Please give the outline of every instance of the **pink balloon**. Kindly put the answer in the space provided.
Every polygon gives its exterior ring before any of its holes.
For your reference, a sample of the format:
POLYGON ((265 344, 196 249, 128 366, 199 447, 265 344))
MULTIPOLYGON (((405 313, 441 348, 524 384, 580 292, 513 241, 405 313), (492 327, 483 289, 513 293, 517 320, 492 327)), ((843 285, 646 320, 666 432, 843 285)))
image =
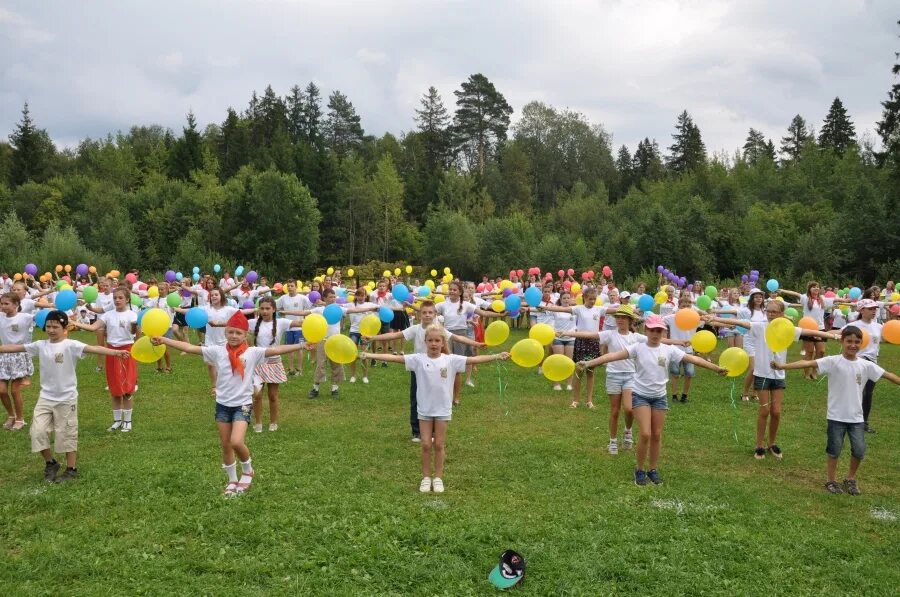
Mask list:
POLYGON ((574 275, 574 269, 570 268, 567 271, 567 275, 570 276, 574 275))
POLYGON ((558 275, 560 278, 564 277, 565 273, 562 269, 558 271, 558 275))
POLYGON ((522 269, 518 269, 517 272, 518 277, 522 277, 524 273, 522 269))
POLYGON ((566 289, 564 290, 568 290, 570 289, 572 284, 571 283, 570 281, 566 280, 565 282, 564 280, 563 287, 566 289))
POLYGON ((136 275, 132 273, 128 273, 127 275, 126 273, 125 279, 129 282, 133 284, 137 281, 136 275))

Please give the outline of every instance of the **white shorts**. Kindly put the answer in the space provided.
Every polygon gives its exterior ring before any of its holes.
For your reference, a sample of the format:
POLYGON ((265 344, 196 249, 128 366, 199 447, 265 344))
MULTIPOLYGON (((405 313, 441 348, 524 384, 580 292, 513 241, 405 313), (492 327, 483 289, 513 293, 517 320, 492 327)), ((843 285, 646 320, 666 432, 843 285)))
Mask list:
POLYGON ((633 390, 634 373, 617 373, 607 371, 606 378, 606 388, 607 394, 620 394, 625 390, 633 390))

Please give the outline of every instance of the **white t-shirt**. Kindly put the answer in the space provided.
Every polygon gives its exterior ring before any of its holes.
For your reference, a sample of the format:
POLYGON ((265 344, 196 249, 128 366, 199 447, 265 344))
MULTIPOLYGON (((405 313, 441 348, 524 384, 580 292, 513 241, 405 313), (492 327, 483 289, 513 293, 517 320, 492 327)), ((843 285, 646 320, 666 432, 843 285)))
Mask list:
POLYGON ((217 371, 216 392, 216 401, 225 406, 235 407, 252 404, 252 394, 254 373, 255 369, 265 358, 265 348, 259 347, 250 347, 241 355, 240 359, 244 364, 244 373, 243 377, 232 371, 231 365, 226 346, 204 346, 201 348, 203 358, 205 362, 216 367, 217 371))
POLYGON ((636 343, 628 346, 626 350, 635 363, 635 374, 633 382, 633 393, 650 398, 662 397, 667 395, 668 370, 670 363, 680 363, 686 354, 670 345, 661 344, 656 347, 651 347, 644 343, 636 343))
POLYGON ((436 312, 444 317, 444 326, 449 330, 455 330, 466 329, 468 324, 468 320, 475 312, 475 304, 466 302, 459 302, 453 303, 448 300, 436 305, 436 312))
POLYGON ((659 315, 664 318, 674 314, 677 310, 677 307, 675 303, 671 301, 668 301, 659 305, 659 315))
POLYGON ((29 298, 25 298, 20 300, 20 308, 22 313, 33 314, 36 310, 36 301, 29 298))
MULTIPOLYGON (((276 300, 277 309, 281 311, 287 310, 300 311, 307 311, 312 309, 313 305, 306 296, 298 293, 293 296, 287 294, 280 297, 276 300)), ((292 321, 302 321, 304 317, 296 315, 284 315, 285 318, 292 321)))
POLYGON ((576 327, 576 316, 574 313, 562 312, 549 312, 553 320, 547 323, 551 324, 556 332, 565 332, 574 331, 576 327))
POLYGON ((583 305, 577 305, 572 307, 572 312, 576 318, 576 328, 578 331, 599 332, 600 319, 604 312, 603 308, 596 305, 590 308, 583 305))
POLYGON ((878 381, 884 373, 884 369, 872 362, 859 358, 852 360, 847 359, 841 355, 822 357, 816 361, 819 373, 829 376, 828 388, 827 419, 837 421, 851 423, 864 423, 862 404, 862 394, 867 381, 878 381))
POLYGON ((202 307, 209 304, 209 291, 204 288, 201 284, 196 284, 191 288, 196 292, 197 300, 197 305, 202 307))
MULTIPOLYGON (((754 348, 754 368, 753 372, 754 376, 772 379, 785 379, 785 372, 782 370, 775 370, 771 368, 771 362, 775 361, 780 363, 784 363, 786 359, 787 349, 774 354, 766 342, 765 337, 765 332, 769 324, 768 320, 765 322, 753 322, 747 336, 753 344, 754 348)), ((799 340, 802 330, 801 328, 795 327, 794 341, 799 340)))
MULTIPOLYGON (((608 352, 627 351, 628 347, 634 344, 641 343, 646 343, 648 339, 645 335, 630 332, 624 335, 619 333, 617 329, 615 330, 604 330, 598 334, 599 344, 608 346, 608 352)), ((635 366, 632 359, 626 359, 624 360, 611 362, 607 364, 607 373, 635 373, 635 366)))
POLYGON ((531 318, 534 323, 544 323, 553 326, 555 313, 551 311, 546 311, 541 308, 556 304, 552 302, 547 302, 542 300, 537 308, 531 312, 531 318))
POLYGON ((417 388, 416 396, 417 404, 417 412, 419 416, 450 416, 452 412, 452 403, 453 385, 456 374, 464 372, 466 368, 466 357, 458 355, 450 355, 442 354, 433 360, 425 354, 416 354, 404 355, 405 365, 407 370, 415 373, 417 388))
MULTIPOLYGON (((668 328, 669 338, 673 340, 690 340, 691 338, 696 332, 698 328, 692 328, 689 330, 683 330, 675 324, 675 314, 664 317, 663 319, 668 328)), ((689 344, 686 346, 682 346, 672 345, 676 349, 689 354, 693 354, 693 347, 689 344)))
POLYGON ((239 287, 232 290, 230 294, 242 308, 246 301, 256 302, 255 301, 258 295, 257 291, 252 289, 246 290, 240 287, 239 287))
POLYGON ((78 340, 64 339, 59 342, 53 343, 48 340, 41 340, 25 344, 26 353, 31 357, 39 357, 41 387, 40 398, 51 401, 63 401, 74 400, 78 398, 76 371, 76 359, 82 359, 86 345, 78 340))
POLYGON ((834 299, 819 296, 819 300, 813 302, 813 307, 809 309, 808 305, 810 300, 808 296, 804 295, 799 299, 803 310, 803 316, 808 316, 813 318, 818 324, 818 330, 824 330, 824 325, 825 311, 833 308, 834 299))
POLYGON ((852 322, 852 325, 868 332, 870 339, 869 344, 858 352, 857 356, 865 358, 873 361, 877 361, 879 355, 880 345, 882 337, 882 324, 878 323, 873 319, 871 322, 867 323, 860 319, 852 322))
POLYGON ((26 344, 32 342, 32 335, 34 323, 34 316, 29 313, 20 312, 10 317, 4 316, 0 316, 0 344, 26 344))
POLYGON ((620 306, 619 302, 614 304, 608 304, 603 307, 604 314, 603 329, 606 330, 618 330, 614 313, 620 306))
MULTIPOLYGON (((280 345, 284 334, 290 329, 293 321, 283 318, 274 319, 275 325, 275 332, 274 343, 272 334, 273 326, 273 321, 266 322, 258 318, 259 331, 255 338, 255 343, 257 347, 265 348, 280 345)), ((280 362, 282 356, 278 355, 267 359, 267 363, 275 363, 280 362)), ((251 331, 256 329, 256 322, 251 327, 251 331)))
MULTIPOLYGON (((335 303, 331 303, 341 308, 341 320, 334 324, 328 324, 325 340, 326 339, 332 336, 340 334, 342 320, 346 315, 346 311, 347 307, 335 303)), ((319 314, 324 317, 325 308, 330 305, 326 305, 326 307, 317 307, 311 310, 311 312, 319 314)))
MULTIPOLYGON (((349 332, 354 333, 360 333, 360 328, 359 330, 360 323, 365 316, 373 314, 375 312, 355 312, 348 314, 350 325, 349 332)), ((374 303, 367 302, 357 304, 353 303, 353 308, 368 307, 372 308, 377 307, 374 303)))
MULTIPOLYGON (((208 322, 212 322, 224 324, 239 310, 233 307, 225 306, 218 309, 213 308, 212 305, 207 305, 201 308, 207 312, 208 322)), ((204 343, 204 346, 224 346, 226 342, 225 335, 225 328, 220 326, 207 325, 204 343)))
MULTIPOLYGON (((422 326, 422 324, 415 324, 403 330, 403 336, 407 341, 411 340, 413 342, 414 352, 420 354, 424 354, 426 351, 425 336, 425 330, 422 326)), ((446 338, 449 343, 452 333, 445 328, 446 338)))
POLYGON ((137 322, 137 315, 133 310, 129 309, 121 312, 115 310, 104 313, 98 316, 103 322, 105 327, 107 344, 119 346, 124 345, 133 344, 135 338, 131 326, 137 322))
POLYGON ((97 299, 95 302, 97 306, 105 312, 111 311, 115 309, 114 300, 114 296, 112 292, 110 292, 105 294, 103 293, 98 294, 97 299))

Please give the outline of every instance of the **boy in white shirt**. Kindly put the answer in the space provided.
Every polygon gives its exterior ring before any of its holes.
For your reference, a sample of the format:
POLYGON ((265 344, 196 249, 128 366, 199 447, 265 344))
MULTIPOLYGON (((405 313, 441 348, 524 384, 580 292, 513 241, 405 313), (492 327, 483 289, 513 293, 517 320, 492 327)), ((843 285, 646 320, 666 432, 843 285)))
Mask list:
POLYGON ((30 357, 39 357, 41 390, 34 412, 30 432, 33 452, 40 452, 45 462, 44 481, 61 483, 77 478, 77 444, 78 440, 76 359, 83 358, 84 353, 107 355, 125 359, 131 357, 127 350, 115 350, 104 347, 87 345, 67 338, 66 329, 69 322, 68 316, 62 311, 54 310, 48 314, 43 328, 49 339, 23 344, 0 345, 0 353, 11 353, 26 352, 30 357), (51 450, 49 437, 52 430, 55 436, 54 447, 56 452, 65 452, 67 469, 57 478, 60 465, 55 459, 51 450))
POLYGON ((842 354, 811 360, 804 360, 787 363, 771 362, 771 368, 779 370, 810 368, 817 368, 818 372, 828 376, 827 425, 827 480, 824 487, 831 493, 840 494, 845 491, 852 495, 859 495, 856 473, 865 453, 865 438, 862 402, 863 389, 869 381, 874 382, 882 378, 900 386, 900 376, 885 370, 873 362, 857 357, 863 338, 862 332, 857 326, 847 325, 841 332, 842 354), (843 483, 843 489, 836 481, 837 462, 842 450, 845 434, 849 436, 851 447, 851 459, 847 477, 843 483))

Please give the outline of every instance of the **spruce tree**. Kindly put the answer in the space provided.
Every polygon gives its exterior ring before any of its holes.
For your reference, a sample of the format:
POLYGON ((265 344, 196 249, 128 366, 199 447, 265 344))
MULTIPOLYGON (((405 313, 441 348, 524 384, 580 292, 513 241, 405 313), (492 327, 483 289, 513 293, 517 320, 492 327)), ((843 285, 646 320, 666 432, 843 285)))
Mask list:
POLYGON ((294 85, 291 90, 285 101, 286 105, 289 131, 292 142, 296 143, 304 138, 306 129, 305 96, 299 85, 294 85))
POLYGON ((196 120, 191 110, 187 116, 187 127, 183 127, 183 136, 176 141, 169 157, 169 176, 176 179, 188 180, 192 171, 203 168, 202 143, 201 137, 196 127, 196 120))
POLYGON ((329 110, 326 123, 326 129, 329 148, 340 158, 346 155, 351 150, 360 146, 363 136, 363 130, 360 124, 361 120, 354 107, 347 96, 336 90, 329 97, 328 106, 329 110))
POLYGON ((769 140, 767 141, 762 133, 751 127, 747 138, 743 147, 743 158, 749 164, 754 165, 765 159, 774 160, 774 144, 769 140))
POLYGON ((780 151, 784 161, 795 161, 799 159, 803 146, 813 138, 802 115, 798 114, 794 116, 788 128, 788 136, 782 137, 780 151))
POLYGON ((856 143, 854 126, 850 119, 840 99, 836 96, 825 119, 817 141, 821 147, 829 149, 839 155, 843 155, 850 146, 856 143))
POLYGON ((308 144, 313 147, 321 148, 322 138, 323 134, 322 130, 322 121, 321 94, 319 88, 311 81, 305 89, 306 99, 303 112, 304 114, 305 138, 308 144))
POLYGON ((9 137, 11 146, 13 150, 11 161, 9 178, 13 185, 17 186, 29 181, 42 182, 48 178, 51 170, 51 161, 55 152, 53 144, 45 130, 37 128, 31 118, 27 101, 22 109, 22 119, 9 137))
POLYGON ((449 150, 448 127, 450 120, 448 113, 436 88, 432 85, 420 101, 422 108, 416 110, 416 118, 429 169, 443 168, 446 164, 449 150))
MULTIPOLYGON (((878 156, 881 163, 893 163, 896 172, 900 177, 900 62, 892 66, 892 74, 899 79, 892 86, 888 94, 888 99, 882 102, 883 109, 882 120, 877 123, 877 131, 882 140, 883 150, 878 156)), ((900 52, 896 52, 895 57, 900 61, 900 52)))
POLYGON ((469 170, 474 169, 483 176, 487 162, 495 152, 497 144, 505 141, 513 109, 507 102, 504 97, 484 75, 477 73, 470 76, 468 80, 461 84, 461 89, 454 92, 457 98, 457 109, 454 117, 453 132, 455 144, 466 154, 469 170))
POLYGON ((675 142, 669 147, 670 155, 667 162, 667 166, 673 173, 680 174, 693 170, 704 163, 706 158, 705 149, 699 129, 685 109, 678 117, 676 124, 676 132, 672 136, 675 142))
POLYGON ((247 121, 240 118, 233 108, 229 107, 226 119, 223 123, 218 141, 218 158, 220 166, 220 176, 223 181, 230 179, 239 171, 241 167, 249 163, 250 159, 250 139, 247 121))

